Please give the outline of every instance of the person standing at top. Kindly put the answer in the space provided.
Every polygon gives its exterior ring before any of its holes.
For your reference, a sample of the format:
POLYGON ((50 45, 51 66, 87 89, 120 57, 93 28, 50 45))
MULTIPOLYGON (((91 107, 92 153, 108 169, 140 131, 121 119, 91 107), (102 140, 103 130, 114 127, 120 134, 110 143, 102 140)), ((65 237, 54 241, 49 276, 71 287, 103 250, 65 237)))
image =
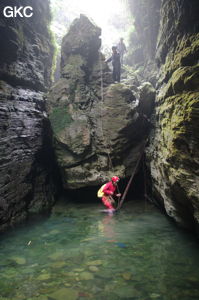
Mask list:
POLYGON ((117 46, 118 51, 120 55, 121 66, 122 64, 123 66, 123 59, 124 55, 127 51, 125 43, 122 41, 125 39, 121 38, 120 39, 120 40, 117 46))
POLYGON ((107 60, 105 61, 108 63, 112 61, 113 71, 112 75, 113 77, 113 81, 116 82, 120 82, 121 66, 120 58, 120 54, 118 53, 117 48, 118 47, 114 46, 112 48, 112 56, 107 60))

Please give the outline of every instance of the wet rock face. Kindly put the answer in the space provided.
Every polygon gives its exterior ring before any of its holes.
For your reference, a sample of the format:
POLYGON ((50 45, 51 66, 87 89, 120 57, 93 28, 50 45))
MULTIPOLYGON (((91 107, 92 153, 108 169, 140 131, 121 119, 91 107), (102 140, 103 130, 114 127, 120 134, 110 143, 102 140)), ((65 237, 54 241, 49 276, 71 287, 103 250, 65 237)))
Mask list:
POLYGON ((199 144, 198 120, 199 116, 199 69, 198 65, 199 43, 199 23, 198 19, 199 7, 197 1, 174 1, 166 0, 162 2, 159 34, 157 44, 156 59, 160 68, 157 85, 158 93, 155 106, 155 120, 154 124, 155 128, 151 140, 151 146, 149 150, 149 156, 153 187, 154 194, 166 209, 167 213, 183 226, 188 227, 197 227, 199 222, 199 179, 198 175, 199 165, 199 154, 198 150, 199 144))
POLYGON ((48 96, 48 111, 55 138, 55 146, 58 163, 62 174, 62 178, 65 188, 73 189, 87 186, 96 185, 109 179, 114 174, 121 176, 128 176, 134 167, 148 131, 148 123, 142 112, 138 112, 138 104, 135 97, 129 88, 123 84, 112 84, 111 74, 104 60, 104 57, 99 53, 100 43, 100 29, 90 22, 88 18, 81 14, 80 18, 75 20, 68 33, 63 39, 62 52, 62 77, 54 86, 48 96), (110 157, 113 164, 111 167, 110 157))
POLYGON ((0 41, 1 49, 0 62, 1 66, 0 71, 0 79, 9 81, 13 85, 19 85, 28 87, 35 90, 45 90, 49 84, 51 73, 52 55, 53 51, 50 34, 48 27, 50 19, 49 2, 48 0, 42 1, 41 0, 37 2, 33 0, 29 1, 15 0, 17 1, 9 0, 1 0, 0 7, 0 16, 1 20, 0 27, 0 41), (18 7, 23 6, 32 6, 34 14, 31 18, 23 18, 19 17, 15 18, 5 18, 2 12, 4 7, 9 5, 18 7))
POLYGON ((132 49, 128 49, 132 53, 128 62, 128 63, 134 67, 136 66, 144 66, 143 75, 145 79, 155 85, 156 81, 157 71, 157 67, 154 60, 156 52, 156 48, 159 28, 161 0, 139 0, 141 1, 133 0, 127 0, 129 8, 134 18, 135 31, 131 38, 132 49))
POLYGON ((147 62, 153 59, 155 55, 157 38, 159 27, 160 15, 160 11, 161 1, 157 0, 142 0, 138 1, 134 0, 129 0, 129 7, 134 17, 135 21, 135 27, 136 31, 134 37, 137 45, 142 48, 143 58, 145 62, 147 62))
MULTIPOLYGON (((47 27, 49 20, 49 5, 48 1, 28 1, 28 5, 32 5, 34 10, 34 16, 32 20, 20 18, 16 20, 4 18, 1 14, 0 27, 0 43, 1 47, 0 64, 0 158, 0 230, 3 230, 9 226, 26 219, 29 214, 48 211, 54 201, 50 184, 52 180, 50 175, 49 160, 52 160, 50 150, 48 150, 50 141, 49 123, 45 111, 45 103, 43 95, 43 91, 46 89, 50 82, 51 65, 53 49, 50 43, 50 36, 47 27)), ((3 7, 9 4, 13 6, 13 1, 2 1, 0 5, 3 7)), ((25 1, 19 1, 15 0, 14 5, 23 6, 25 1)))

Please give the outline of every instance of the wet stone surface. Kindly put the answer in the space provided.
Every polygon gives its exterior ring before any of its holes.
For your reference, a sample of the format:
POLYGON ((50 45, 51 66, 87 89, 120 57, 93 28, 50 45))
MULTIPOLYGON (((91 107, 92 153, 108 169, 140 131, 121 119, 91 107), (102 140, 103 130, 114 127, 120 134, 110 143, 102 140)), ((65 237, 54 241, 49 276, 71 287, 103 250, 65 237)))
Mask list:
POLYGON ((8 232, 1 237, 0 254, 0 299, 14 300, 70 300, 93 299, 121 300, 125 299, 146 300, 154 299, 163 300, 184 300, 199 299, 199 254, 197 241, 192 237, 178 229, 163 215, 150 204, 135 201, 123 207, 121 211, 114 215, 109 215, 101 212, 101 205, 95 204, 57 204, 50 218, 8 232))

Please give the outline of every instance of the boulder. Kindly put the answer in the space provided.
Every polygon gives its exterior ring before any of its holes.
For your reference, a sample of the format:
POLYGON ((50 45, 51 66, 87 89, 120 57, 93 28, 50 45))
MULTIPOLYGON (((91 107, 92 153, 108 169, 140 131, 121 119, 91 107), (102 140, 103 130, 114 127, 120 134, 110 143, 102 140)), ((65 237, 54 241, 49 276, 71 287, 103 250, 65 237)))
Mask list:
POLYGON ((116 84, 112 84, 112 76, 103 56, 99 51, 101 43, 100 36, 101 30, 84 15, 80 15, 72 24, 69 31, 63 39, 62 48, 62 62, 61 67, 62 73, 61 78, 52 88, 48 96, 48 112, 54 134, 55 142, 55 148, 57 159, 62 176, 62 180, 65 188, 74 189, 88 186, 97 185, 104 181, 109 179, 114 174, 124 177, 129 176, 137 161, 140 155, 140 150, 148 133, 148 122, 141 112, 138 111, 137 102, 133 93, 125 84, 120 83, 116 84))
POLYGON ((156 94, 156 90, 155 89, 150 82, 144 82, 139 88, 139 96, 140 94, 139 101, 139 105, 138 107, 139 111, 146 115, 148 117, 150 117, 152 113, 154 106, 155 98, 156 94))

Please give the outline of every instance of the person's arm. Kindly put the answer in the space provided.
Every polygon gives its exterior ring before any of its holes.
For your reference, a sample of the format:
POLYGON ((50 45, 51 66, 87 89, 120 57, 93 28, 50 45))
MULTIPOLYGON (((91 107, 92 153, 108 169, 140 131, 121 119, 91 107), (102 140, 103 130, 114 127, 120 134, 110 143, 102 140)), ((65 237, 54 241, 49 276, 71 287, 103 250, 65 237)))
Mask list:
POLYGON ((108 182, 103 189, 103 193, 107 195, 113 195, 113 191, 111 191, 110 186, 110 185, 108 182))
POLYGON ((111 62, 112 60, 112 55, 110 58, 105 61, 107 63, 111 62))

